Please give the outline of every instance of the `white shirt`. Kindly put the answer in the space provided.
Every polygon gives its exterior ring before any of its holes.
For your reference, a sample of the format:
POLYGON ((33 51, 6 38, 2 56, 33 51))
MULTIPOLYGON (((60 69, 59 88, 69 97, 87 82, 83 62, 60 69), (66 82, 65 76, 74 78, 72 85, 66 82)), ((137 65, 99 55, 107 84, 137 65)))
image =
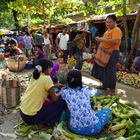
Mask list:
POLYGON ((67 43, 69 39, 69 35, 67 34, 64 35, 63 33, 59 33, 57 37, 58 38, 60 39, 59 44, 60 49, 63 50, 67 50, 67 43))
POLYGON ((44 35, 44 44, 46 45, 50 45, 49 33, 47 36, 47 39, 44 35))

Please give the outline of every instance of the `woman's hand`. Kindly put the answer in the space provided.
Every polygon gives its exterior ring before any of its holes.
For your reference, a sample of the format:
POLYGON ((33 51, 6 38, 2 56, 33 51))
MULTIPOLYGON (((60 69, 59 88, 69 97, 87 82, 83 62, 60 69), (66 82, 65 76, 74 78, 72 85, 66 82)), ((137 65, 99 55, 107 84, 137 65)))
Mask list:
POLYGON ((60 89, 64 87, 64 85, 60 83, 59 83, 55 85, 56 87, 60 88, 60 89))
POLYGON ((102 37, 97 37, 94 39, 98 42, 101 42, 102 41, 102 37))
POLYGON ((93 53, 96 54, 97 51, 94 47, 93 53))
POLYGON ((52 100, 53 101, 57 101, 59 99, 60 95, 59 93, 55 93, 54 90, 53 86, 52 89, 51 87, 48 91, 50 96, 52 100))

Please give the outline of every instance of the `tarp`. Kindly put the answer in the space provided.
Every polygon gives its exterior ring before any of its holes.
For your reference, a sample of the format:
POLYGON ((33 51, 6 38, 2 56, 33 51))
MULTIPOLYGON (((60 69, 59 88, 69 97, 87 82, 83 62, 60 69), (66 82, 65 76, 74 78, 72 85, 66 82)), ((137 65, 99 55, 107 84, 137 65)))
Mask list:
POLYGON ((2 35, 7 34, 11 32, 9 29, 0 29, 0 35, 2 35))

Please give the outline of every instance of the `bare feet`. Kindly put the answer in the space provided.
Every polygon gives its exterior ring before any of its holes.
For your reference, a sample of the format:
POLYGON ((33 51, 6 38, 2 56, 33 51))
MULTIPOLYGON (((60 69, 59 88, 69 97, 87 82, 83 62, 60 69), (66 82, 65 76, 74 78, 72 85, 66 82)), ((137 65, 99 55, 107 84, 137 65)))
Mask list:
POLYGON ((108 88, 107 90, 110 95, 115 96, 115 89, 112 89, 108 88))
POLYGON ((107 90, 107 87, 106 89, 103 85, 101 86, 97 86, 96 89, 107 90))

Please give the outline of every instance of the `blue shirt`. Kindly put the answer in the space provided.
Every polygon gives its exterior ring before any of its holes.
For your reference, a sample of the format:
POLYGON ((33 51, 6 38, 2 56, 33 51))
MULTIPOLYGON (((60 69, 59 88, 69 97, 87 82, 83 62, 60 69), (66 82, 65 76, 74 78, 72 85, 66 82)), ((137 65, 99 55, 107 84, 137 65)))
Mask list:
POLYGON ((90 89, 86 88, 87 87, 80 89, 79 87, 77 88, 68 88, 61 91, 61 95, 64 100, 66 101, 68 108, 70 112, 70 120, 69 127, 73 129, 77 129, 77 131, 83 131, 89 129, 94 133, 94 125, 98 123, 99 121, 98 117, 96 116, 94 111, 92 109, 90 103, 90 93, 91 93, 90 89))
POLYGON ((97 30, 98 29, 94 26, 92 27, 91 27, 90 31, 92 35, 92 40, 94 40, 97 30))

